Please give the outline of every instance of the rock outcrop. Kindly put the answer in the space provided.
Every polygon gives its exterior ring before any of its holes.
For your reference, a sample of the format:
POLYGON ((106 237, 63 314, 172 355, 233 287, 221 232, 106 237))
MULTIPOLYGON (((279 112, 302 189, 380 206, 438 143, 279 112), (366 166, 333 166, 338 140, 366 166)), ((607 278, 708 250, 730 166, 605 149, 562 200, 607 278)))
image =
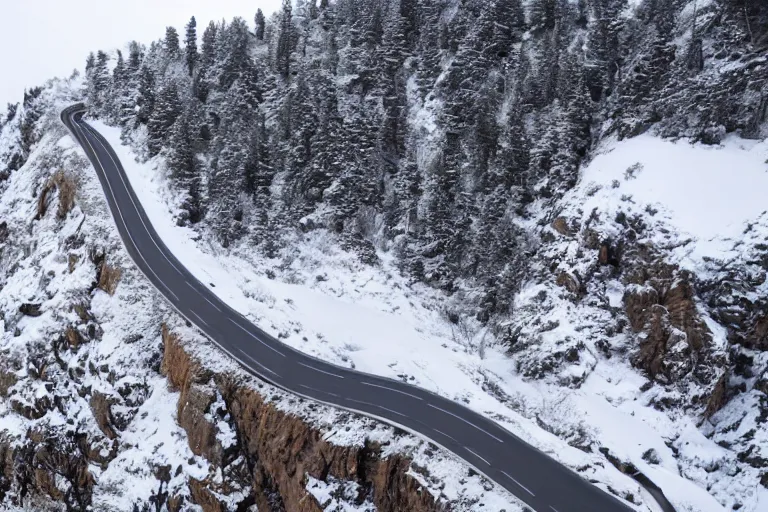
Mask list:
POLYGON ((659 251, 649 245, 634 243, 629 236, 625 242, 621 276, 626 288, 623 299, 625 313, 638 344, 630 359, 634 366, 643 370, 652 381, 667 387, 685 391, 688 396, 686 402, 673 404, 673 400, 665 398, 656 403, 657 407, 676 405, 693 408, 708 418, 725 402, 724 388, 729 365, 727 353, 722 346, 718 346, 705 320, 706 312, 700 308, 701 301, 695 276, 675 265, 667 263, 659 251))
MULTIPOLYGON (((360 502, 370 499, 381 512, 392 511, 429 512, 445 510, 445 506, 438 501, 409 474, 411 460, 399 455, 383 457, 381 446, 374 442, 367 442, 362 446, 336 446, 323 439, 323 432, 296 416, 283 411, 252 386, 231 374, 213 374, 187 353, 178 337, 164 327, 162 336, 164 348, 162 370, 171 385, 179 390, 178 421, 187 433, 192 451, 204 457, 225 475, 222 484, 212 477, 205 481, 191 480, 189 484, 192 500, 207 512, 217 512, 225 509, 217 496, 250 486, 252 494, 242 497, 241 504, 255 503, 259 510, 274 511, 318 512, 322 509, 306 489, 307 475, 323 480, 329 477, 357 482, 361 488, 360 502), (231 446, 223 446, 216 434, 222 421, 236 433, 236 440, 231 446), (211 409, 220 396, 226 411, 211 409)), ((168 500, 183 510, 183 500, 175 498, 168 500)))
POLYGON ((653 378, 663 383, 676 382, 692 371, 699 361, 707 357, 707 351, 711 348, 712 336, 704 321, 700 317, 695 302, 695 294, 688 274, 667 266, 663 265, 646 270, 650 273, 642 283, 633 283, 625 295, 624 300, 627 316, 634 331, 642 334, 639 350, 633 358, 633 363, 644 370, 653 378))

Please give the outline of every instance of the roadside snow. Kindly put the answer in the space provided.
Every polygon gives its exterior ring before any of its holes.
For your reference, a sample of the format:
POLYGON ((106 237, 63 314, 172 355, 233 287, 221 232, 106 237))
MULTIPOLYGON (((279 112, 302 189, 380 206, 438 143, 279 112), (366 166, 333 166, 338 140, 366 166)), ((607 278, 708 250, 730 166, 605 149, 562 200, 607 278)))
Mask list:
POLYGON ((619 211, 633 208, 659 220, 682 237, 689 236, 695 242, 678 251, 678 256, 694 267, 705 258, 717 257, 732 247, 734 241, 739 240, 748 223, 757 220, 768 208, 765 199, 765 192, 768 188, 768 141, 751 141, 732 136, 727 138, 721 146, 713 146, 661 139, 648 133, 640 136, 618 142, 614 140, 606 141, 603 150, 584 168, 580 184, 568 196, 586 200, 580 205, 585 221, 594 209, 602 211, 619 211))

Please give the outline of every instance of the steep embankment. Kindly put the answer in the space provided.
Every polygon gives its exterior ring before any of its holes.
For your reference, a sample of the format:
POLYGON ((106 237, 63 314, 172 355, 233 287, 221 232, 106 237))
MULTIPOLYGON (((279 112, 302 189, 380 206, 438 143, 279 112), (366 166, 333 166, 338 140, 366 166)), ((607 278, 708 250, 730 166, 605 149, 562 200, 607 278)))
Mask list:
MULTIPOLYGON (((414 466, 408 458, 392 453, 385 455, 381 442, 366 439, 360 444, 348 446, 334 444, 324 437, 328 433, 276 405, 283 399, 294 402, 297 409, 317 410, 319 406, 300 400, 265 395, 270 391, 264 385, 231 373, 213 373, 188 354, 176 335, 164 328, 162 337, 164 350, 162 369, 172 386, 180 391, 177 410, 179 425, 188 433, 191 450, 218 467, 212 478, 191 481, 192 496, 196 503, 206 503, 208 510, 228 510, 219 495, 229 495, 240 487, 255 485, 253 500, 260 510, 274 510, 276 501, 280 501, 279 509, 302 511, 321 511, 330 503, 320 503, 307 497, 307 478, 324 482, 343 481, 353 482, 354 493, 347 491, 346 498, 379 510, 439 511, 447 509, 447 505, 438 501, 419 483, 427 469, 414 466), (421 476, 410 475, 412 470, 421 476)), ((353 424, 358 421, 343 413, 334 413, 339 424, 353 424)), ((171 509, 178 510, 178 506, 172 504, 171 509)), ((171 504, 179 502, 170 497, 171 504)))

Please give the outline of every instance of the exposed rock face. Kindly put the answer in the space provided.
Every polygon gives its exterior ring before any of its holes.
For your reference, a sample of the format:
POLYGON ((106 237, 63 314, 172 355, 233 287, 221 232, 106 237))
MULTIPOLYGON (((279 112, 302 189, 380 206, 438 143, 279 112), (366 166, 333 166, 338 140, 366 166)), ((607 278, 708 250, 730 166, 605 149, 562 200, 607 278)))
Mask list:
MULTIPOLYGON (((255 503, 260 510, 280 510, 302 512, 320 512, 320 507, 306 489, 306 474, 325 480, 329 475, 339 479, 356 481, 363 489, 360 502, 370 497, 380 511, 402 511, 423 512, 445 510, 443 506, 413 478, 407 474, 411 462, 403 456, 382 457, 380 445, 366 442, 362 447, 332 445, 323 439, 322 433, 299 418, 283 411, 268 401, 253 387, 240 382, 231 375, 212 375, 186 353, 178 338, 163 327, 164 355, 162 369, 172 386, 181 392, 178 407, 180 425, 187 431, 192 451, 205 457, 223 471, 225 485, 207 481, 190 481, 191 498, 206 511, 221 511, 222 505, 215 496, 230 492, 239 484, 252 487, 252 495, 243 498, 242 504, 255 503), (221 421, 236 431, 237 442, 224 448, 215 433, 221 421), (227 419, 222 418, 222 411, 209 410, 219 395, 226 405, 227 419)), ((184 508, 177 500, 170 500, 184 508)))
POLYGON ((688 387, 691 391, 698 389, 687 404, 699 409, 706 415, 712 415, 725 401, 725 377, 728 365, 727 354, 720 348, 714 346, 713 335, 707 325, 697 304, 698 297, 694 284, 694 276, 676 266, 665 263, 652 248, 629 243, 626 253, 626 266, 622 270, 627 289, 624 296, 625 311, 632 329, 637 335, 639 346, 630 359, 632 364, 644 370, 650 378, 661 384, 688 387))
POLYGON ((580 292, 580 285, 579 281, 576 277, 569 273, 565 272, 561 272, 558 276, 556 282, 557 285, 562 287, 572 293, 577 294, 580 292))
POLYGON ((74 205, 75 196, 77 192, 77 183, 75 177, 59 169, 48 181, 42 189, 38 198, 37 209, 35 219, 39 220, 47 213, 49 195, 54 190, 58 191, 59 202, 56 215, 58 219, 64 219, 74 205))
POLYGON ((626 312, 634 332, 644 332, 639 351, 633 359, 634 364, 646 370, 651 377, 665 383, 677 381, 689 373, 700 359, 706 357, 704 353, 711 346, 712 336, 705 324, 700 318, 694 300, 694 292, 686 274, 677 275, 673 270, 664 268, 660 271, 663 276, 649 278, 644 284, 631 288, 625 297, 626 312))
MULTIPOLYGON (((507 338, 521 373, 527 377, 540 378, 557 375, 560 383, 578 387, 602 357, 627 359, 664 390, 653 392, 653 404, 659 408, 680 407, 709 418, 729 400, 729 353, 721 332, 712 333, 707 323, 713 312, 706 302, 705 283, 689 272, 670 262, 669 255, 646 238, 647 228, 637 217, 611 213, 609 230, 597 211, 581 222, 564 216, 557 217, 548 227, 562 235, 574 234, 570 237, 552 237, 549 229, 542 230, 542 244, 534 262, 537 283, 554 283, 558 288, 541 289, 524 304, 525 312, 517 312, 514 329, 507 327, 507 338), (574 378, 574 371, 561 371, 566 367, 580 366, 583 373, 574 378), (594 349, 579 339, 581 335, 594 340, 594 349), (573 336, 568 327, 568 321, 581 334, 573 336), (582 311, 569 319, 567 310, 582 311)), ((755 346, 765 337, 768 322, 761 323, 761 317, 746 305, 733 317, 743 319, 744 333, 751 327, 750 336, 742 336, 744 345, 755 346)), ((754 297, 760 295, 754 292, 743 295, 754 297)), ((716 318, 723 326, 729 324, 716 318)))
POLYGON ((91 409, 99 427, 108 439, 115 439, 117 435, 113 426, 114 421, 112 417, 111 406, 112 408, 112 401, 102 393, 98 392, 93 392, 90 402, 91 409))
POLYGON ((560 234, 566 236, 571 236, 572 234, 570 227, 565 217, 557 217, 551 224, 552 229, 553 229, 560 234))
POLYGON ((19 308, 19 312, 25 315, 33 317, 39 317, 42 313, 40 304, 24 303, 19 308))
POLYGON ((9 368, 4 364, 0 363, 0 397, 7 397, 9 389, 17 382, 17 378, 10 368, 9 368))
POLYGON ((108 264, 106 260, 102 260, 99 272, 98 287, 113 296, 114 294, 121 276, 121 270, 108 264))
POLYGON ((12 502, 21 505, 28 494, 42 495, 56 502, 62 502, 67 505, 67 510, 88 510, 91 503, 92 492, 95 480, 88 467, 88 462, 79 451, 77 446, 71 439, 59 437, 53 432, 32 431, 28 433, 28 443, 14 451, 14 465, 6 467, 6 474, 13 474, 19 490, 12 502))
POLYGON ((6 494, 12 485, 13 475, 13 451, 9 443, 4 441, 0 436, 0 502, 4 501, 6 494))

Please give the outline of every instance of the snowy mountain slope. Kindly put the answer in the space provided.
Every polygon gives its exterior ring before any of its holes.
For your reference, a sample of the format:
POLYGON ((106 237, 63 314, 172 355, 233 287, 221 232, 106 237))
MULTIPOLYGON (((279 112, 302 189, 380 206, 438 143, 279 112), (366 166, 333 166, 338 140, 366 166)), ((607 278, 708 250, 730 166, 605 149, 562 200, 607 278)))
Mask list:
MULTIPOLYGON (((462 402, 480 412, 489 415, 548 453, 568 450, 570 466, 595 475, 594 479, 608 481, 607 485, 621 496, 638 494, 638 485, 610 468, 606 472, 590 458, 558 441, 507 406, 485 388, 506 384, 473 353, 479 340, 471 338, 473 326, 452 324, 443 317, 447 314, 440 306, 442 298, 422 287, 416 287, 415 294, 394 268, 387 272, 362 265, 351 255, 338 250, 332 236, 296 240, 293 250, 281 261, 242 256, 249 253, 247 245, 228 251, 213 248, 188 228, 178 226, 174 219, 179 213, 179 194, 168 188, 169 182, 162 172, 163 160, 155 161, 160 169, 136 163, 136 157, 125 147, 120 146, 119 130, 94 121, 93 126, 106 136, 117 152, 135 189, 151 220, 169 247, 200 280, 214 285, 212 290, 246 316, 279 339, 315 356, 367 372, 405 380, 462 402)), ((504 360, 503 354, 494 350, 490 357, 504 360)))
MULTIPOLYGON (((215 463, 198 454, 176 410, 180 392, 172 390, 159 372, 162 353, 160 322, 168 322, 194 346, 189 353, 198 353, 218 375, 233 374, 248 380, 235 363, 222 356, 174 313, 133 265, 123 249, 106 208, 101 187, 85 157, 58 120, 58 114, 77 94, 79 83, 57 81, 44 88, 36 106, 43 114, 36 124, 38 136, 24 164, 3 183, 0 206, 3 229, 2 261, 3 277, 0 299, 3 320, 0 410, 0 455, 3 462, 0 495, 4 504, 30 510, 129 510, 157 504, 187 503, 190 508, 199 497, 190 482, 207 480, 223 470, 215 463), (64 185, 46 188, 61 169, 77 189, 68 210, 58 211, 64 185)), ((370 421, 315 406, 310 410, 272 387, 262 392, 281 409, 321 431, 325 439, 339 446, 358 446, 366 442, 381 442, 383 458, 406 452, 414 461, 413 478, 458 510, 476 510, 478 505, 517 510, 513 496, 496 490, 456 460, 421 441, 370 421)), ((220 502, 233 509, 254 490, 231 481, 229 493, 217 495, 220 502)), ((222 445, 234 446, 227 422, 216 423, 222 445)), ((332 479, 326 484, 307 476, 308 496, 320 485, 358 485, 332 479)), ((350 508, 357 495, 336 498, 350 508)), ((222 402, 216 408, 226 410, 222 402)))
MULTIPOLYGON (((130 44, 125 53, 99 52, 88 59, 83 90, 92 115, 113 126, 111 141, 125 140, 142 162, 133 167, 133 180, 169 245, 206 279, 214 281, 224 299, 288 343, 333 362, 411 381, 469 404, 622 495, 646 501, 635 482, 620 473, 638 469, 658 483, 681 510, 763 510, 768 479, 765 430, 768 386, 768 257, 765 243, 768 219, 760 198, 765 182, 768 7, 761 0, 589 0, 569 2, 500 0, 341 0, 325 3, 302 2, 260 25, 239 19, 207 26, 198 50, 194 26, 188 26, 184 44, 174 28, 153 45, 130 44), (356 319, 342 327, 334 318, 356 319)), ((34 90, 0 131, 0 176, 11 176, 34 152, 39 111, 34 90)), ((313 496, 350 493, 349 486, 330 480, 309 485, 313 496)), ((483 502, 475 485, 461 496, 462 506, 481 508, 483 502)), ((62 92, 79 101, 80 90, 62 92)), ((36 315, 35 301, 23 310, 36 315)))
MULTIPOLYGON (((625 488, 636 497, 642 496, 636 483, 618 483, 606 461, 562 445, 550 433, 577 447, 599 453, 601 448, 640 469, 660 485, 680 510, 721 510, 720 506, 699 486, 680 478, 675 453, 667 444, 679 429, 697 432, 690 418, 668 418, 646 407, 631 403, 643 395, 638 391, 646 381, 632 369, 617 362, 599 361, 579 392, 522 380, 494 337, 476 324, 455 325, 449 320, 445 297, 401 279, 394 269, 367 267, 337 249, 332 235, 312 233, 299 238, 291 250, 277 259, 254 257, 247 244, 224 251, 172 220, 180 215, 179 196, 170 186, 162 160, 140 165, 133 154, 120 144, 119 131, 100 122, 93 123, 117 150, 136 191, 165 242, 201 280, 215 284, 214 292, 248 317, 294 347, 331 362, 409 382, 462 401, 474 409, 497 419, 517 434, 576 469, 591 466, 592 478, 603 479, 614 490, 625 488), (642 456, 650 450, 660 459, 650 466, 642 456)), ((636 154, 619 146, 614 151, 619 162, 604 164, 613 173, 636 154)), ((573 199, 593 184, 592 169, 586 168, 584 184, 574 188, 573 199)), ((722 450, 699 433, 690 438, 716 452, 722 450)), ((696 149, 682 146, 679 151, 690 158, 696 149)), ((651 144, 672 144, 648 136, 651 144)), ((759 169, 756 157, 748 161, 759 169)), ((527 290, 517 299, 524 302, 527 290)), ((651 194, 645 200, 656 203, 651 194)))
MULTIPOLYGON (((102 503, 102 509, 127 510, 135 503, 148 500, 157 487, 153 467, 169 463, 195 475, 207 469, 204 461, 194 457, 172 415, 174 398, 161 376, 151 370, 157 359, 158 324, 168 311, 122 251, 119 238, 111 225, 99 186, 84 157, 58 120, 58 111, 76 96, 81 83, 56 81, 44 89, 36 107, 44 114, 36 124, 38 137, 26 162, 3 183, 0 210, 6 232, 2 252, 3 279, 0 294, 3 316, 2 348, 4 384, 0 428, 5 461, 1 493, 4 503, 44 510, 64 509, 66 503, 84 510, 91 504, 102 503), (61 199, 61 186, 46 193, 44 187, 60 169, 78 188, 70 211, 58 216, 56 202, 61 199), (112 295, 96 286, 107 269, 121 268, 120 282, 112 295), (105 403, 111 403, 108 421, 103 417, 105 403), (115 459, 128 445, 132 455, 115 459), (114 431, 123 429, 126 433, 117 440, 114 431), (32 303, 23 314, 19 308, 32 303)), ((184 492, 184 477, 169 482, 169 492, 184 492)))
MULTIPOLYGON (((755 321, 765 300, 765 205, 758 192, 767 184, 766 143, 729 138, 719 148, 643 136, 619 142, 607 140, 583 170, 579 181, 552 210, 545 210, 531 228, 540 230, 543 242, 532 281, 516 298, 517 317, 508 322, 515 341, 512 350, 520 372, 578 388, 588 395, 602 396, 613 406, 640 417, 662 437, 667 448, 650 454, 641 444, 620 456, 653 477, 668 453, 676 462, 671 466, 715 495, 724 505, 759 511, 765 504, 764 470, 757 453, 763 453, 764 439, 758 433, 765 414, 760 392, 766 368, 764 356, 757 351, 760 335, 741 326, 755 321), (616 370, 616 354, 623 355, 646 373, 642 377, 633 370, 616 370), (748 338, 735 343, 734 330, 748 338), (731 396, 745 394, 729 403, 731 396)), ((619 427, 600 439, 625 438, 627 429, 619 427)))

